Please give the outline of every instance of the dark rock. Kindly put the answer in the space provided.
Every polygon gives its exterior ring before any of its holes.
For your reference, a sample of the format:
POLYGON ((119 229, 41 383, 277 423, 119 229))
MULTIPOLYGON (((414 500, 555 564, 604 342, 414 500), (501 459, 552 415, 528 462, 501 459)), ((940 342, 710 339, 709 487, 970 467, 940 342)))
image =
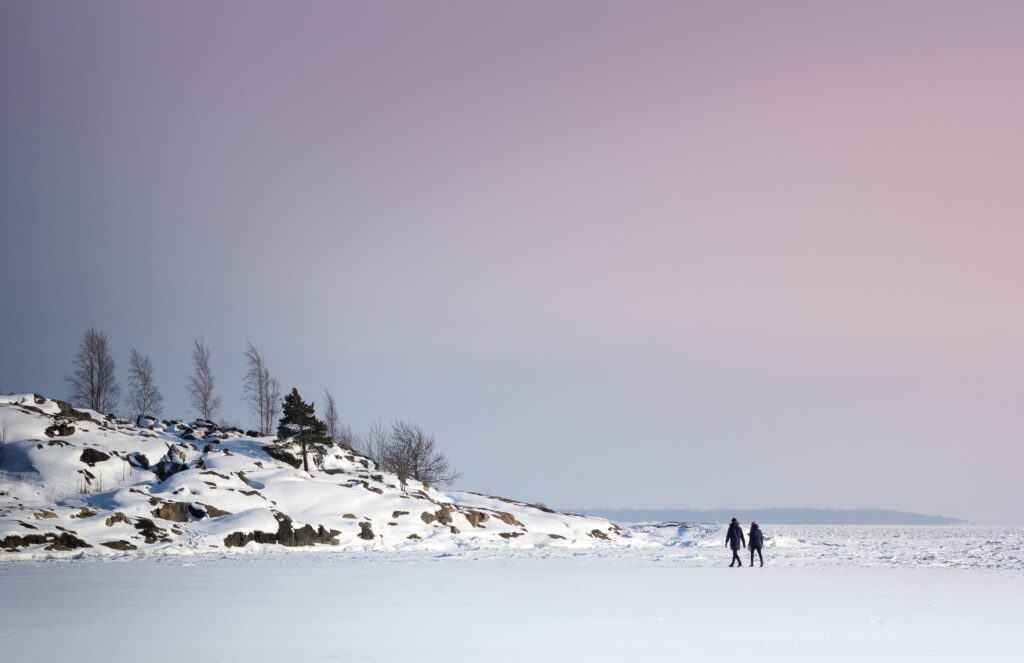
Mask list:
POLYGON ((208 516, 212 518, 216 518, 224 516, 232 515, 232 513, 212 505, 205 504, 201 504, 202 507, 204 507, 208 516))
POLYGON ((92 448, 85 448, 80 457, 80 461, 87 464, 92 467, 98 462, 103 462, 110 459, 110 455, 92 448))
POLYGON ((425 523, 429 524, 435 521, 442 525, 446 525, 451 523, 452 508, 446 505, 442 505, 436 512, 424 512, 421 514, 421 518, 425 523))
POLYGON ((308 524, 297 530, 293 528, 291 519, 286 515, 279 513, 274 514, 279 524, 277 533, 269 533, 260 531, 248 532, 235 532, 225 537, 224 544, 228 547, 242 547, 251 541, 263 544, 278 544, 286 546, 309 546, 316 543, 331 544, 337 544, 336 536, 341 533, 336 530, 326 530, 322 525, 314 530, 312 526, 308 524))
POLYGON ((609 540, 609 536, 599 529, 595 529, 588 533, 588 536, 599 539, 604 540, 609 540))
POLYGON ((555 534, 549 534, 548 536, 553 539, 565 540, 566 538, 567 537, 561 535, 555 534))
POLYGON ((174 522, 188 522, 190 511, 190 504, 182 502, 165 502, 159 507, 153 510, 152 515, 157 518, 174 522))
POLYGON ((496 511, 494 515, 500 520, 506 524, 519 527, 523 527, 523 524, 515 518, 512 514, 505 512, 496 511))
POLYGON ((359 523, 361 530, 358 537, 364 540, 371 540, 375 538, 374 534, 369 523, 363 522, 359 523))
POLYGON ((91 548, 91 546, 81 539, 67 532, 62 532, 45 550, 63 551, 72 550, 80 548, 91 548))
POLYGON ((150 416, 144 415, 139 415, 136 420, 136 425, 141 428, 148 429, 153 429, 157 422, 156 418, 150 416))
POLYGON ((156 464, 148 468, 156 474, 161 481, 165 480, 169 477, 177 473, 188 469, 186 464, 183 461, 183 454, 179 451, 168 445, 168 450, 164 457, 156 464))
POLYGON ((261 437, 261 435, 259 431, 253 430, 248 430, 243 434, 247 437, 256 438, 261 437))
POLYGON ((47 437, 68 436, 72 435, 76 430, 74 426, 67 422, 59 419, 55 421, 55 423, 47 427, 44 432, 47 437))
POLYGON ((132 551, 137 549, 137 547, 128 541, 120 540, 103 542, 100 545, 119 551, 132 551))
POLYGON ((417 540, 421 538, 417 534, 413 533, 409 535, 408 534, 407 539, 410 539, 417 540))
POLYGON ((410 513, 407 511, 399 511, 397 510, 392 512, 392 518, 397 518, 401 516, 407 515, 410 513))
POLYGON ((11 551, 32 545, 47 544, 46 551, 67 551, 82 548, 90 548, 91 546, 69 532, 62 532, 58 535, 54 533, 24 535, 9 535, 0 541, 0 547, 11 551))
POLYGON ((69 516, 74 519, 79 519, 88 518, 97 515, 98 511, 91 510, 85 507, 81 507, 79 513, 69 516))
POLYGON ((262 447, 264 452, 273 459, 283 462, 295 468, 299 468, 302 464, 301 460, 287 451, 275 445, 266 445, 262 447))
POLYGON ((132 524, 130 520, 124 513, 120 512, 115 512, 112 516, 108 517, 105 521, 105 526, 111 527, 117 522, 121 522, 125 524, 131 525, 132 524))
POLYGON ((150 465, 148 459, 144 454, 137 452, 127 453, 126 460, 132 467, 140 469, 149 469, 150 465))
POLYGON ((60 416, 70 419, 81 421, 85 420, 93 422, 97 424, 101 424, 101 422, 96 420, 90 415, 88 413, 77 410, 69 403, 59 400, 53 401, 56 403, 60 411, 60 416))
POLYGON ((499 536, 506 539, 516 538, 517 537, 522 536, 522 532, 500 532, 499 536))
POLYGON ((31 534, 23 536, 17 535, 9 535, 0 541, 0 546, 9 551, 13 551, 19 548, 46 543, 48 540, 47 535, 41 534, 31 534))
POLYGON ((170 542, 165 529, 157 527, 152 520, 145 518, 138 518, 134 526, 144 537, 145 543, 150 544, 158 542, 170 542))
POLYGON ((462 513, 474 528, 483 527, 483 523, 487 521, 489 517, 486 513, 470 510, 462 513))

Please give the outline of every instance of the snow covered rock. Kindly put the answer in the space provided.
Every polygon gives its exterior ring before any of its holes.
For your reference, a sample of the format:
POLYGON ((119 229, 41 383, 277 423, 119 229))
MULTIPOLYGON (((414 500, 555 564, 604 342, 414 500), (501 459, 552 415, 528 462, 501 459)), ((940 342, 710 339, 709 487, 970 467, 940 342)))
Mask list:
POLYGON ((109 555, 227 551, 253 552, 317 546, 332 550, 421 550, 440 551, 491 548, 588 547, 636 544, 607 519, 557 513, 540 505, 466 492, 446 492, 410 479, 404 487, 397 476, 379 470, 371 459, 343 447, 330 447, 310 457, 310 472, 303 471, 299 448, 234 428, 220 429, 212 421, 181 422, 141 418, 133 425, 61 402, 30 394, 0 397, 0 421, 8 438, 0 462, 0 557, 27 558, 67 555, 109 555))

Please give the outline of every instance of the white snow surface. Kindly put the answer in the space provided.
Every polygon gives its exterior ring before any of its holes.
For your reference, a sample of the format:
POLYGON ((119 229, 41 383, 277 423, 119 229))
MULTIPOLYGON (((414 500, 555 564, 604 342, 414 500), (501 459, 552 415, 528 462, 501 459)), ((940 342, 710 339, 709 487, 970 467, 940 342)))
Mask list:
POLYGON ((775 526, 764 522, 766 567, 731 569, 722 525, 665 523, 616 525, 602 519, 567 515, 517 501, 410 484, 405 489, 358 454, 333 448, 309 474, 267 455, 269 440, 192 428, 194 440, 184 439, 184 424, 158 424, 151 430, 116 422, 96 413, 72 421, 66 404, 26 395, 0 397, 0 419, 9 440, 0 463, 0 595, 0 641, 5 661, 136 661, 391 661, 666 661, 743 656, 765 661, 1019 661, 1024 650, 1024 528, 957 526, 775 526), (229 535, 276 532, 285 516, 296 530, 305 524, 339 532, 331 542, 293 548, 269 543, 227 547, 229 535), (188 466, 162 481, 151 471, 130 465, 130 454, 154 464, 170 454, 188 466), (76 426, 72 434, 49 436, 45 428, 61 422, 76 426), (87 465, 81 455, 89 448, 111 456, 87 465), (63 533, 89 546, 66 549, 63 533), (102 544, 114 541, 129 543, 133 550, 114 550, 102 544), (21 545, 32 534, 46 540, 21 545), (362 539, 363 523, 375 538, 362 539))
POLYGON ((1019 617, 1024 607, 1024 575, 1021 571, 897 567, 820 566, 821 560, 782 565, 771 555, 765 568, 728 569, 724 547, 715 556, 716 566, 690 567, 686 548, 634 549, 607 546, 588 549, 481 550, 452 553, 386 550, 335 554, 321 547, 294 554, 161 556, 0 562, 0 636, 6 661, 76 660, 82 663, 130 661, 352 661, 499 662, 536 661, 665 661, 745 658, 792 663, 819 661, 1019 661, 1024 643, 1019 617))

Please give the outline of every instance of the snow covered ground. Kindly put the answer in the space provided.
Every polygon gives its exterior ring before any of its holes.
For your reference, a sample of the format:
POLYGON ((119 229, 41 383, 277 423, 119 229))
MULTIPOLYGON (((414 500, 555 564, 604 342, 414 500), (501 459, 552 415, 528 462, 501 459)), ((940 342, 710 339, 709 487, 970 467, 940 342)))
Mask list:
POLYGON ((603 519, 557 513, 539 504, 402 482, 351 450, 330 447, 305 473, 284 444, 202 422, 167 421, 135 426, 30 394, 0 397, 0 419, 7 441, 0 463, 0 653, 3 661, 318 661, 670 661, 707 657, 750 657, 770 661, 1016 661, 1024 658, 1024 528, 953 526, 777 526, 764 522, 766 568, 729 569, 723 526, 703 524, 615 524, 603 519))
MULTIPOLYGON (((726 549, 701 544, 653 549, 600 548, 587 550, 479 550, 452 554, 420 551, 330 552, 325 549, 243 556, 230 554, 0 562, 0 634, 5 660, 148 661, 306 660, 311 661, 657 661, 750 658, 766 661, 1018 661, 1024 649, 1020 620, 1024 607, 1024 569, 920 567, 904 556, 873 567, 843 556, 828 559, 789 552, 800 547, 776 547, 764 568, 728 569, 726 549)), ((827 527, 834 545, 844 531, 827 527)))

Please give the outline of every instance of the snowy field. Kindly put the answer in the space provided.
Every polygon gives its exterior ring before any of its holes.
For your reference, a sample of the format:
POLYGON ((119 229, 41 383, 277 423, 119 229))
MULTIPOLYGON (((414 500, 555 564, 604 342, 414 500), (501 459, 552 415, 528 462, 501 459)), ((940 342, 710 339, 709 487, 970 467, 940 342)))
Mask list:
POLYGON ((751 657, 765 661, 1019 661, 1024 653, 1024 598, 1023 529, 952 527, 766 527, 771 537, 764 568, 730 569, 720 527, 696 528, 669 538, 664 546, 445 552, 335 552, 324 549, 254 554, 185 555, 0 562, 0 634, 5 660, 18 661, 277 661, 664 661, 751 657))

